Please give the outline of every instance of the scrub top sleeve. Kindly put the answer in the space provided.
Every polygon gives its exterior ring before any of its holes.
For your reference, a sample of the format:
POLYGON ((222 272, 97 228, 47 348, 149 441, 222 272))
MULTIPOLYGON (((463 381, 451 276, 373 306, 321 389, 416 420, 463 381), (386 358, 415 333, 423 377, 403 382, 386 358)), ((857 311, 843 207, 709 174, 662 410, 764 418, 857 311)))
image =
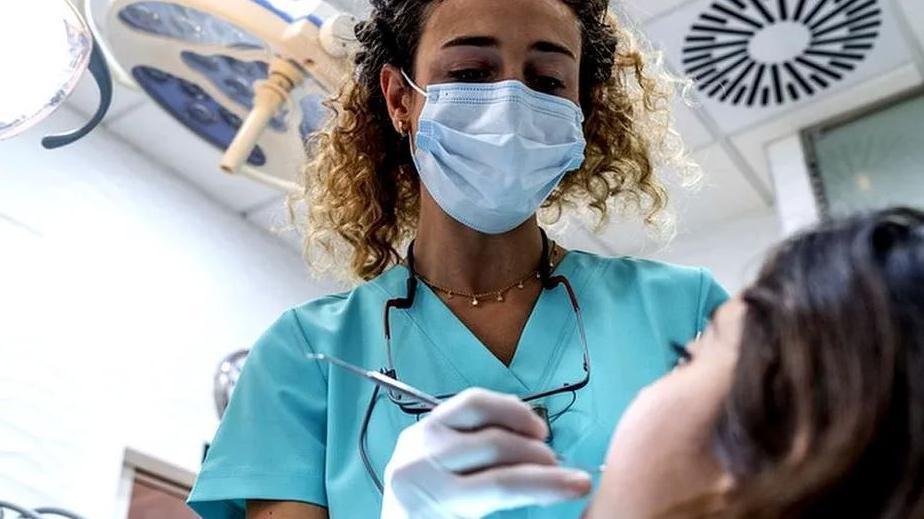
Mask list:
POLYGON ((729 294, 714 278, 710 271, 706 269, 700 269, 700 294, 698 306, 698 314, 697 331, 703 331, 707 326, 715 310, 723 304, 729 299, 729 294))
POLYGON ((316 362, 307 358, 310 348, 296 313, 291 310, 281 317, 257 342, 251 350, 230 402, 190 496, 189 505, 204 519, 245 518, 246 499, 254 499, 304 502, 326 507, 325 466, 327 390, 326 375, 316 362))

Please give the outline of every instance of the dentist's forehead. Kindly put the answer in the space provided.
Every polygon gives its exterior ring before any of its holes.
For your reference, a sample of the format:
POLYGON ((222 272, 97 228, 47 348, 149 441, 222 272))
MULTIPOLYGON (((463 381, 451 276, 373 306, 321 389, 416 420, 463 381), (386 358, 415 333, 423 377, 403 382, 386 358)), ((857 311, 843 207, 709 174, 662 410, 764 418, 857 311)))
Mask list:
POLYGON ((576 57, 580 54, 581 32, 577 18, 571 9, 560 0, 444 0, 433 7, 424 29, 424 39, 440 48, 460 38, 485 37, 493 39, 493 43, 500 46, 514 42, 525 42, 529 45, 545 41, 565 49, 576 57), (433 39, 427 38, 429 32, 433 39))

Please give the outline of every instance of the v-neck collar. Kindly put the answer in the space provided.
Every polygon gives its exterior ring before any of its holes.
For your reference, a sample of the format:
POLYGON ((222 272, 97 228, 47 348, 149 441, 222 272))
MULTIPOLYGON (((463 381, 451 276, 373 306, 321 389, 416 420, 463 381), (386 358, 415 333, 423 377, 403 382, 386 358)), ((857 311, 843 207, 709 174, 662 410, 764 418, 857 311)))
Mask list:
MULTIPOLYGON (((521 394, 543 390, 554 373, 565 344, 580 347, 576 329, 576 319, 564 287, 542 290, 528 318, 520 337, 515 354, 509 366, 499 360, 427 285, 419 282, 414 304, 410 310, 394 312, 393 319, 407 318, 416 330, 433 348, 437 348, 469 386, 477 386, 514 394, 521 394)), ((576 252, 568 252, 552 274, 567 277, 576 291, 580 291, 588 275, 585 269, 577 268, 576 252)), ((399 265, 400 272, 405 278, 409 270, 399 265)))

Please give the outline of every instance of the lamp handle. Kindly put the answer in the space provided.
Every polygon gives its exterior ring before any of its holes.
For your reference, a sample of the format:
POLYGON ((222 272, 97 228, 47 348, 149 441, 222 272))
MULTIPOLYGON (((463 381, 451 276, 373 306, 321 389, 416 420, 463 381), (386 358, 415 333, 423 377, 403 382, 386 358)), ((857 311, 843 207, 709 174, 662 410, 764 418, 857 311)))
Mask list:
POLYGON ((112 101, 113 85, 110 71, 105 58, 98 45, 94 39, 89 64, 89 68, 96 82, 100 95, 100 104, 95 114, 87 124, 81 128, 65 133, 47 136, 41 142, 43 147, 50 150, 65 146, 73 143, 90 133, 102 120, 108 111, 112 101))

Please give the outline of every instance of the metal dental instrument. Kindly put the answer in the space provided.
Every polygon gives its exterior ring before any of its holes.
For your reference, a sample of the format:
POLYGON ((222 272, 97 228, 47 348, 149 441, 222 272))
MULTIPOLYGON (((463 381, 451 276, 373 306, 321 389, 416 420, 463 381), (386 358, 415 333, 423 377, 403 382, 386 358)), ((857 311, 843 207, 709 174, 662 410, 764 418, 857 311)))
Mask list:
POLYGON ((419 403, 432 409, 439 405, 443 401, 403 382, 396 380, 377 371, 367 370, 333 357, 322 354, 308 354, 307 357, 316 361, 326 362, 346 370, 356 375, 367 379, 378 385, 407 397, 414 401, 419 403))
MULTIPOLYGON (((331 364, 370 381, 378 385, 396 392, 432 409, 442 403, 440 399, 407 384, 387 376, 380 372, 368 370, 349 363, 337 358, 322 354, 306 354, 307 358, 314 360, 331 364)), ((563 465, 597 475, 605 470, 605 465, 591 466, 579 464, 573 464, 567 459, 556 453, 556 460, 563 465)))

